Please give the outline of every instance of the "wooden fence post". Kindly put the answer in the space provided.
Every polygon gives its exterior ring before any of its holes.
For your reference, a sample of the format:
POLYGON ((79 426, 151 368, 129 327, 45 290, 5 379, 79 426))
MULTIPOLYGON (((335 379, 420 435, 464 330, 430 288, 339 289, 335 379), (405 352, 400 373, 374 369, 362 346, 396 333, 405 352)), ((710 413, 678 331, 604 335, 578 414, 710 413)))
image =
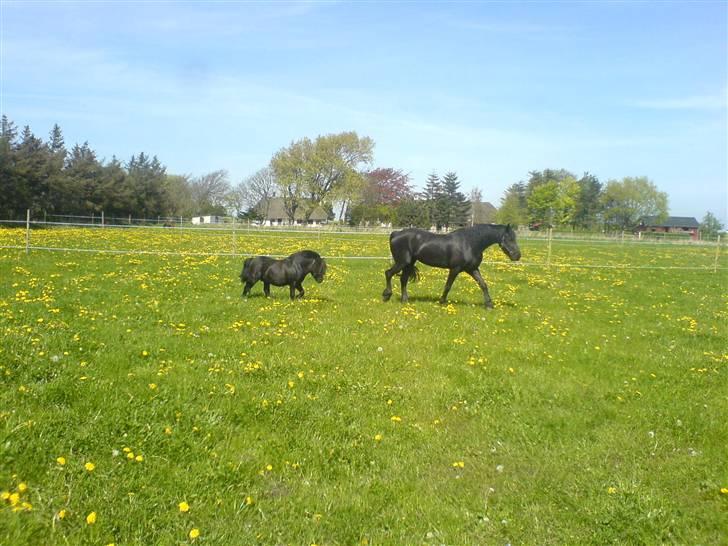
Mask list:
POLYGON ((548 235, 548 245, 547 260, 547 264, 546 262, 547 267, 551 267, 550 266, 552 247, 552 228, 549 228, 548 235))
POLYGON ((718 234, 716 244, 716 249, 714 265, 714 272, 717 272, 718 266, 720 247, 720 234, 718 234))
POLYGON ((30 244, 30 209, 27 209, 26 214, 26 254, 29 254, 30 244))
POLYGON ((233 226, 232 229, 232 235, 233 251, 233 255, 237 254, 236 253, 236 225, 235 216, 233 216, 232 221, 233 226))

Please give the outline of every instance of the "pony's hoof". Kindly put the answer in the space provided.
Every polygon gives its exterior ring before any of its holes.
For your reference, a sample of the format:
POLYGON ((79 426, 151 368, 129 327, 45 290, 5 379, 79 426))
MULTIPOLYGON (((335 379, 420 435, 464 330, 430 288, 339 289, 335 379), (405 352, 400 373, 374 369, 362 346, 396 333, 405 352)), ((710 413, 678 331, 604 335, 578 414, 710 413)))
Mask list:
POLYGON ((489 302, 485 302, 485 308, 488 309, 494 309, 494 305, 492 301, 487 301, 489 302))
POLYGON ((438 300, 438 303, 443 305, 447 304, 447 300, 442 298, 438 300))
POLYGON ((390 299, 392 295, 392 293, 390 292, 386 292, 386 291, 382 294, 382 298, 383 302, 388 302, 390 299))

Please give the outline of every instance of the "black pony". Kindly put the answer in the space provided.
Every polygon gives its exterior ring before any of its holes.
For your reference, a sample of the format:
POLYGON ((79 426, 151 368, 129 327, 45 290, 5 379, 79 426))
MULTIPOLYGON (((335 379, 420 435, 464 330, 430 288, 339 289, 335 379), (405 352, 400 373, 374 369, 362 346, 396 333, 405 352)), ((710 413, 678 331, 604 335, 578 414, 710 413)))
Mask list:
MULTIPOLYGON (((251 273, 260 271, 259 279, 264 282, 264 293, 266 297, 270 297, 270 285, 279 286, 290 286, 290 299, 294 299, 298 290, 298 297, 303 297, 305 292, 302 286, 302 280, 310 273, 318 283, 322 282, 327 269, 326 261, 317 253, 309 250, 303 250, 295 253, 284 259, 276 260, 268 257, 260 256, 246 260, 241 278, 246 284, 243 295, 249 293, 248 283, 252 282, 249 278, 244 277, 249 262, 250 266, 248 268, 251 273)), ((251 286, 256 282, 253 280, 251 286)))
POLYGON ((390 236, 390 250, 395 263, 392 267, 385 271, 386 287, 383 293, 383 300, 388 301, 392 294, 391 278, 401 271, 401 302, 408 301, 407 284, 409 279, 416 280, 418 272, 415 264, 418 260, 427 265, 449 269, 449 274, 439 303, 445 303, 453 282, 459 273, 465 272, 474 278, 483 292, 485 306, 489 308, 493 307, 487 286, 478 269, 482 261, 484 249, 497 242, 502 250, 513 262, 519 260, 521 256, 514 231, 510 225, 478 224, 471 227, 463 228, 444 235, 434 234, 425 230, 413 228, 392 232, 390 236))
POLYGON ((270 265, 276 261, 275 259, 267 256, 257 256, 255 257, 247 258, 244 262, 243 268, 240 276, 241 280, 245 285, 243 291, 242 296, 247 296, 254 285, 262 279, 263 275, 270 265))

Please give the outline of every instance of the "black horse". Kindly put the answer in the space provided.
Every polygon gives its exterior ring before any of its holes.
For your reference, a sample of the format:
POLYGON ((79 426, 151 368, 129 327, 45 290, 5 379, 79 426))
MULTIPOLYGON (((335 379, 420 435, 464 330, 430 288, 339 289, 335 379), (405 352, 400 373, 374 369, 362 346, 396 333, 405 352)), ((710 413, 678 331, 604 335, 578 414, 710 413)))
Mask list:
POLYGON ((257 282, 261 280, 265 272, 276 260, 273 258, 266 256, 257 256, 255 257, 247 258, 244 262, 243 268, 240 275, 241 282, 245 284, 242 295, 243 297, 248 295, 251 289, 257 282))
POLYGON ((489 308, 494 307, 486 286, 479 270, 484 250, 492 244, 498 243, 502 251, 513 261, 519 260, 521 256, 514 231, 510 225, 478 224, 471 227, 463 228, 444 235, 434 234, 425 230, 413 228, 392 232, 390 236, 390 248, 395 264, 385 271, 386 287, 383 293, 383 300, 388 301, 392 294, 391 278, 401 271, 401 302, 408 302, 407 285, 409 279, 416 280, 418 273, 415 263, 419 261, 427 265, 449 269, 449 274, 439 303, 446 303, 448 293, 458 273, 465 272, 474 278, 483 292, 485 306, 489 308))
POLYGON ((284 259, 274 260, 266 267, 262 273, 261 278, 264 284, 264 293, 266 297, 270 297, 270 286, 290 286, 290 298, 294 299, 298 290, 298 297, 303 297, 305 293, 301 283, 309 272, 318 283, 322 282, 327 269, 326 261, 318 253, 308 250, 303 250, 295 253, 284 259))

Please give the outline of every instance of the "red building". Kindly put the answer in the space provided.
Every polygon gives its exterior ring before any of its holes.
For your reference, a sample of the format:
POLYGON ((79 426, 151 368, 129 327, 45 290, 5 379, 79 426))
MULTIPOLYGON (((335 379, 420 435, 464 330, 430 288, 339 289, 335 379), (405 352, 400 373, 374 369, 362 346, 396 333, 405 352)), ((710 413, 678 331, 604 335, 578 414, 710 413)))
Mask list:
POLYGON ((679 237, 681 235, 696 241, 699 239, 699 222, 693 217, 668 217, 662 221, 658 221, 658 217, 652 216, 643 218, 637 228, 638 232, 655 233, 674 234, 679 237))

